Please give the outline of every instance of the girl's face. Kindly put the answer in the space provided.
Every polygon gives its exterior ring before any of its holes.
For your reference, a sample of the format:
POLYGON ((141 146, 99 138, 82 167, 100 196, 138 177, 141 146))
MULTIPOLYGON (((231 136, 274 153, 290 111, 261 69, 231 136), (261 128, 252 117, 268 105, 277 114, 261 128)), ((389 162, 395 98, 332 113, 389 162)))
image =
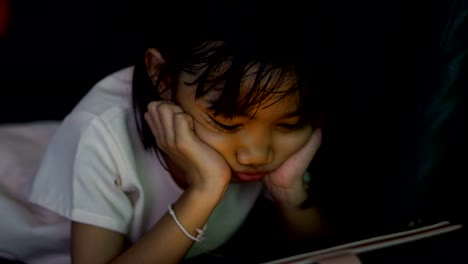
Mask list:
MULTIPOLYGON (((177 90, 176 99, 181 108, 194 119, 194 126, 195 134, 204 142, 221 154, 229 165, 232 171, 232 182, 244 182, 261 180, 267 174, 277 168, 285 161, 305 145, 312 135, 312 126, 308 123, 304 124, 300 122, 300 117, 297 113, 297 94, 288 96, 273 104, 278 98, 274 96, 264 101, 257 110, 247 116, 237 116, 232 119, 214 115, 208 108, 217 97, 219 92, 212 91, 200 99, 195 99, 196 85, 188 86, 186 82, 191 83, 195 77, 187 75, 181 75, 177 90)), ((249 87, 248 82, 253 80, 246 79, 241 87, 249 87)), ((241 89, 241 98, 247 91, 241 89)))

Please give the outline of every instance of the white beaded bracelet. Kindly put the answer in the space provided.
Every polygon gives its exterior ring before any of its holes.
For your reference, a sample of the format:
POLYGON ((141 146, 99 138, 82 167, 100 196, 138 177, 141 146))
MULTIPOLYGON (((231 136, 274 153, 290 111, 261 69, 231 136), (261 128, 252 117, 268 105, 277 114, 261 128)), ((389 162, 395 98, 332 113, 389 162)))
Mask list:
POLYGON ((204 233, 207 227, 206 223, 203 228, 204 229, 196 229, 197 233, 198 233, 196 237, 192 236, 183 226, 178 220, 173 209, 172 208, 172 204, 169 204, 168 206, 169 214, 171 215, 175 222, 181 230, 187 237, 196 242, 200 242, 204 240, 205 240, 205 238, 204 233))

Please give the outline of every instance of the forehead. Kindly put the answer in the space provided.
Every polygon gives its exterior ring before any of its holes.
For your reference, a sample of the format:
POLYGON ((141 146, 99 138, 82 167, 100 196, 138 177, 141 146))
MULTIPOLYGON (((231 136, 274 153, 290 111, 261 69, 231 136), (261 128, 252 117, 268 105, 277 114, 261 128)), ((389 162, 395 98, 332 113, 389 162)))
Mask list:
MULTIPOLYGON (((253 101, 259 97, 263 99, 259 104, 260 108, 274 104, 275 105, 281 105, 282 107, 293 104, 297 104, 299 95, 297 91, 288 95, 296 84, 295 78, 290 74, 281 74, 280 72, 273 70, 274 71, 263 72, 263 76, 259 76, 258 71, 258 66, 248 68, 242 78, 238 87, 230 87, 239 90, 237 101, 239 103, 250 103, 244 101, 249 100, 253 101)), ((210 103, 214 103, 224 91, 227 86, 226 80, 222 80, 204 96, 202 99, 210 103)))
MULTIPOLYGON (((299 92, 295 92, 288 95, 284 95, 283 93, 277 94, 272 94, 263 100, 253 107, 247 112, 235 115, 233 116, 241 117, 245 117, 251 119, 275 118, 275 116, 288 117, 294 117, 300 115, 298 111, 299 99, 299 92)), ((208 94, 197 100, 197 103, 201 108, 206 109, 213 105, 218 99, 222 91, 216 90, 211 90, 208 94)), ((246 98, 241 95, 237 101, 240 104, 243 98, 246 98)))
POLYGON ((296 77, 289 71, 279 68, 267 67, 262 70, 259 64, 254 65, 246 67, 244 76, 242 78, 241 85, 240 89, 241 93, 247 94, 252 88, 257 89, 259 88, 270 91, 273 93, 280 93, 289 91, 296 83, 296 77))
POLYGON ((238 99, 238 103, 243 103, 244 100, 250 100, 249 94, 253 94, 255 98, 255 93, 265 93, 254 109, 260 110, 267 109, 274 109, 276 110, 296 108, 299 102, 299 93, 296 91, 292 93, 289 93, 292 88, 290 88, 296 84, 292 78, 280 78, 279 74, 271 73, 270 78, 262 79, 259 84, 255 84, 256 75, 254 74, 248 77, 241 82, 240 95, 238 99), (262 91, 255 91, 260 90, 262 91))
POLYGON ((260 110, 273 108, 280 110, 287 108, 289 111, 296 109, 300 100, 298 85, 295 73, 291 67, 275 67, 266 63, 250 63, 244 66, 238 65, 230 68, 233 64, 228 62, 209 67, 207 66, 199 69, 197 72, 186 73, 182 73, 181 79, 185 85, 190 84, 194 98, 206 103, 206 107, 213 111, 215 115, 221 114, 227 116, 243 116, 252 115, 260 110))

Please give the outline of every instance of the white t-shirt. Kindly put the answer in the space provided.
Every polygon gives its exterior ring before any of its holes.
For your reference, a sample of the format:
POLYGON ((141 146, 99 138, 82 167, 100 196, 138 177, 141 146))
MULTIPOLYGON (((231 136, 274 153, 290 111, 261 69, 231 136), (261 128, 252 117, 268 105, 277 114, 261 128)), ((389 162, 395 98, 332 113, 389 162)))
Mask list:
MULTIPOLYGON (((116 231, 127 235, 131 242, 135 242, 146 232, 155 225, 166 212, 168 204, 175 202, 183 192, 164 168, 153 151, 144 150, 136 129, 131 96, 131 83, 134 67, 129 67, 111 75, 101 81, 88 93, 65 119, 53 137, 43 158, 33 183, 29 199, 32 203, 48 209, 64 217, 62 222, 55 220, 44 233, 45 239, 58 247, 50 256, 62 259, 69 255, 69 220, 85 223, 116 231)), ((223 244, 235 233, 247 216, 262 189, 261 183, 230 184, 223 198, 207 221, 206 241, 194 245, 186 257, 191 257, 216 248, 223 244)), ((33 263, 38 252, 34 252, 35 248, 18 250, 7 248, 9 252, 27 256, 27 261, 33 263)))

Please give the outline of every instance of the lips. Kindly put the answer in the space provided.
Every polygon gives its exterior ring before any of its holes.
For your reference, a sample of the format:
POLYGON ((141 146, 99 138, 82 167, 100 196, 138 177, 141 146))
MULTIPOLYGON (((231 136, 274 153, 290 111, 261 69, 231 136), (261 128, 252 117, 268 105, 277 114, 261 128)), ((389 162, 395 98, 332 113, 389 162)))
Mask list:
POLYGON ((234 172, 237 178, 242 181, 247 182, 254 181, 258 181, 264 178, 270 172, 234 172))

